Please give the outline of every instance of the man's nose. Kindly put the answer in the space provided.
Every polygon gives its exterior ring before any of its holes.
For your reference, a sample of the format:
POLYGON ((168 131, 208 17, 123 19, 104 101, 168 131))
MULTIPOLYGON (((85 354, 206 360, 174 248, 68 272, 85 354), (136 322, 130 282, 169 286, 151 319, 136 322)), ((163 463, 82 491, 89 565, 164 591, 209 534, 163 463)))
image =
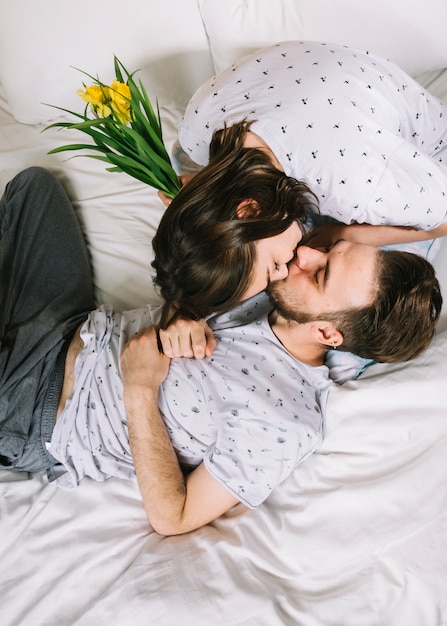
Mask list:
POLYGON ((326 253, 320 250, 306 246, 298 246, 296 254, 299 268, 304 270, 312 268, 321 262, 326 253))

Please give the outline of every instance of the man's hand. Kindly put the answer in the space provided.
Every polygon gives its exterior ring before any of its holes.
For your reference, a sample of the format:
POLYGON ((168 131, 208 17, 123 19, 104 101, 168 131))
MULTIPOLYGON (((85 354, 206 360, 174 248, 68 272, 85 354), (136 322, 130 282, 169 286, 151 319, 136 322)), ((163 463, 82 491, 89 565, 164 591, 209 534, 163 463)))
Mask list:
POLYGON ((121 374, 125 389, 135 388, 150 389, 158 391, 160 385, 166 377, 169 369, 170 359, 159 351, 157 336, 157 327, 152 325, 144 329, 132 337, 128 343, 123 348, 120 359, 121 369, 121 374))
POLYGON ((204 319, 196 321, 178 318, 165 330, 160 330, 159 336, 165 356, 172 358, 177 357, 194 357, 200 359, 206 356, 211 356, 216 346, 216 340, 212 331, 204 319))

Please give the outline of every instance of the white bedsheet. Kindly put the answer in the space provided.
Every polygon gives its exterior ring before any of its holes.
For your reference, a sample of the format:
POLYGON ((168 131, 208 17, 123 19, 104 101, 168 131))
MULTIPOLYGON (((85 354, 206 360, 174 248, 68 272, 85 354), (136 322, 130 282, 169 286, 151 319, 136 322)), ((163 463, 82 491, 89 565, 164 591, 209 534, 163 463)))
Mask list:
MULTIPOLYGON (((434 345, 414 363, 396 366, 373 366, 359 381, 337 388, 329 396, 326 437, 321 451, 310 458, 256 511, 248 511, 241 505, 207 527, 182 537, 162 538, 148 528, 136 482, 112 480, 100 485, 87 480, 75 491, 65 491, 47 483, 45 476, 19 476, 6 472, 0 473, 0 626, 334 626, 439 626, 447 624, 447 335, 445 314, 434 345)), ((0 180, 2 187, 13 174, 28 165, 41 164, 61 175, 84 223, 96 270, 98 298, 122 308, 157 300, 148 266, 151 257, 150 240, 163 209, 153 191, 123 176, 103 173, 102 163, 79 158, 65 162, 46 155, 46 150, 63 141, 52 133, 40 134, 41 126, 21 126, 12 121, 6 105, 0 101, 0 180)), ((447 278, 447 248, 445 244, 435 261, 443 284, 447 278)), ((162 111, 171 141, 180 111, 162 111)), ((447 91, 445 77, 438 77, 434 84, 447 91)))
POLYGON ((239 505, 218 521, 186 536, 162 538, 148 529, 136 482, 113 480, 101 485, 87 480, 75 492, 58 489, 40 476, 16 482, 0 482, 0 590, 0 623, 4 626, 68 625, 97 626, 104 625, 265 626, 298 625, 311 626, 439 626, 447 621, 447 416, 445 396, 447 333, 442 333, 425 355, 410 365, 374 366, 358 381, 338 388, 329 396, 326 437, 322 449, 301 466, 256 512, 239 505))

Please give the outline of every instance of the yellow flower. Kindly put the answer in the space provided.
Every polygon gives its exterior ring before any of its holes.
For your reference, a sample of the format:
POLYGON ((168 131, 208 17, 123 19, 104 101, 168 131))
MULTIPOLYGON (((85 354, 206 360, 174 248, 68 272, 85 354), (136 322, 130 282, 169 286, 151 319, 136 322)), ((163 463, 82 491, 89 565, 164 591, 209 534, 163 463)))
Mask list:
POLYGON ((168 197, 173 198, 181 187, 180 180, 172 165, 162 138, 162 129, 158 104, 154 110, 142 82, 135 82, 133 74, 128 72, 118 59, 114 57, 115 78, 110 87, 97 78, 83 71, 92 81, 93 85, 87 86, 83 83, 84 88, 76 91, 86 104, 82 113, 73 112, 61 107, 55 107, 76 117, 76 122, 65 121, 57 122, 47 127, 73 128, 86 134, 91 140, 84 144, 76 143, 56 148, 50 153, 56 153, 68 150, 88 150, 87 156, 109 163, 108 172, 123 172, 165 193, 168 197))
POLYGON ((109 88, 105 86, 93 85, 85 88, 85 91, 79 89, 77 93, 85 102, 89 103, 93 112, 100 117, 107 117, 111 115, 111 109, 109 105, 110 99, 109 92, 109 88))
POLYGON ((120 121, 125 125, 130 121, 131 117, 130 103, 131 93, 127 84, 120 82, 115 78, 109 90, 110 106, 120 121))

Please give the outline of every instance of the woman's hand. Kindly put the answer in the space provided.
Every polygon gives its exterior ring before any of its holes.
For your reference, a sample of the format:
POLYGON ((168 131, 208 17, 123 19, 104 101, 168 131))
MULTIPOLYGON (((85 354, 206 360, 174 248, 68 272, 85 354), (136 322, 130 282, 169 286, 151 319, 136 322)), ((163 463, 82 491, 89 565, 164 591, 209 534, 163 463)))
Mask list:
MULTIPOLYGON (((167 197, 162 191, 158 191, 157 194, 160 199, 165 207, 169 206, 172 200, 172 198, 167 197)), ((179 176, 179 180, 180 180, 182 186, 184 185, 190 180, 194 177, 195 173, 188 173, 190 174, 186 174, 179 176)))
POLYGON ((212 331, 204 319, 195 321, 182 318, 178 318, 165 330, 159 330, 159 337, 164 353, 168 358, 181 357, 196 358, 200 359, 206 356, 211 356, 216 346, 216 340, 212 331))
POLYGON ((173 199, 165 195, 165 193, 159 190, 157 193, 158 196, 162 202, 165 207, 168 207, 172 200, 173 199))

